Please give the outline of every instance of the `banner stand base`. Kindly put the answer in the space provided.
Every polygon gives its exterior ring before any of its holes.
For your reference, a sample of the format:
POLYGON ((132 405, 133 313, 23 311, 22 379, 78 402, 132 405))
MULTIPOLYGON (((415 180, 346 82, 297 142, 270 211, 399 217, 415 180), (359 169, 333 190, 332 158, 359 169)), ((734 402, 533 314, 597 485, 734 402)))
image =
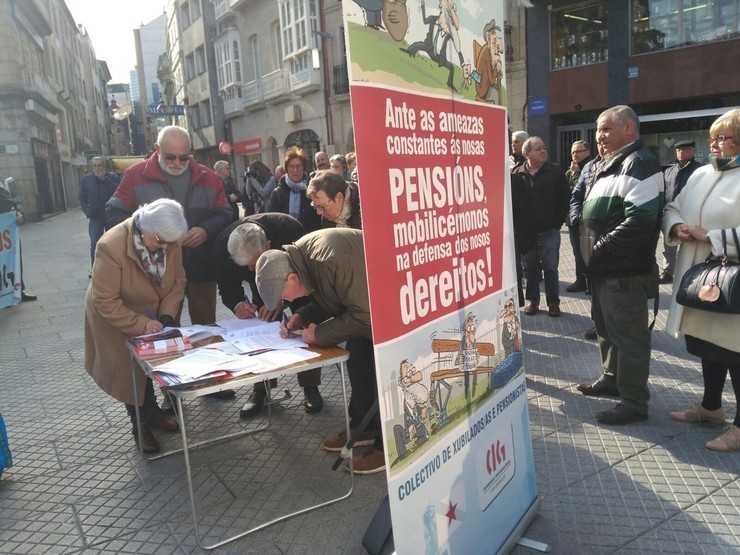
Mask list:
POLYGON ((517 542, 517 544, 540 552, 547 553, 551 552, 552 547, 548 544, 527 538, 521 537, 517 542))
MULTIPOLYGON (((527 511, 522 517, 518 524, 514 529, 507 540, 498 552, 498 554, 505 554, 510 553, 521 540, 524 533, 529 525, 536 515, 539 509, 541 503, 541 499, 538 495, 534 500, 527 511)), ((546 546, 546 550, 548 553, 551 549, 549 545, 539 542, 534 542, 540 545, 546 546)), ((534 546, 522 543, 522 545, 526 545, 526 547, 532 547, 534 546)), ((524 542, 533 542, 525 538, 524 542)))

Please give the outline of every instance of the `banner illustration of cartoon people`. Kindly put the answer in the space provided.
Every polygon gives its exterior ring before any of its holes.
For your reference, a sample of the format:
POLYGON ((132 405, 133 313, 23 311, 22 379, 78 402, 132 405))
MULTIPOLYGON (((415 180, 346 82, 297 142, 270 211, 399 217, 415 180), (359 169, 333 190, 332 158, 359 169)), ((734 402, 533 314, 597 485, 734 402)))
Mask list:
POLYGON ((343 5, 350 72, 350 86, 377 373, 390 502, 396 550, 400 554, 419 553, 422 545, 426 554, 480 553, 483 545, 492 553, 508 548, 520 524, 532 518, 538 503, 529 428, 513 250, 506 122, 505 50, 501 32, 503 2, 465 3, 454 0, 344 0, 343 5))

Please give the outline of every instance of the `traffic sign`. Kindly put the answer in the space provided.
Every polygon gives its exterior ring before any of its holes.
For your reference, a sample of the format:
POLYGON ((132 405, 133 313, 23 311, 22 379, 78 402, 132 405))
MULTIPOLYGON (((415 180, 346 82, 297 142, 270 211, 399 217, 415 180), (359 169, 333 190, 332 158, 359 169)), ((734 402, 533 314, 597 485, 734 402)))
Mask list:
POLYGON ((151 105, 147 107, 147 114, 150 115, 173 116, 180 116, 184 115, 185 109, 185 105, 167 105, 161 104, 159 105, 151 105))
POLYGON ((87 150, 85 151, 84 152, 84 157, 89 159, 100 155, 100 152, 97 150, 87 150))

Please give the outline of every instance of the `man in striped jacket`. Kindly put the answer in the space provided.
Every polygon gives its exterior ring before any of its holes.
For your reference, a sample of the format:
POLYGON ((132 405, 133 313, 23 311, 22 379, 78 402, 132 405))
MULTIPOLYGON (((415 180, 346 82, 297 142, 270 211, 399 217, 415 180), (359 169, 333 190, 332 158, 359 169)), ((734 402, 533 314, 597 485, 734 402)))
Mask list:
POLYGON ((655 255, 664 200, 664 184, 660 165, 639 137, 639 118, 630 107, 622 105, 605 110, 597 120, 596 138, 603 154, 603 160, 596 162, 587 184, 580 227, 580 246, 592 283, 593 315, 596 324, 603 369, 602 375, 596 382, 578 384, 577 389, 587 396, 619 397, 621 401, 612 409, 597 413, 596 418, 604 424, 624 424, 645 420, 648 415, 648 383, 651 348, 650 330, 648 326, 648 298, 653 294, 652 287, 657 281, 655 255))

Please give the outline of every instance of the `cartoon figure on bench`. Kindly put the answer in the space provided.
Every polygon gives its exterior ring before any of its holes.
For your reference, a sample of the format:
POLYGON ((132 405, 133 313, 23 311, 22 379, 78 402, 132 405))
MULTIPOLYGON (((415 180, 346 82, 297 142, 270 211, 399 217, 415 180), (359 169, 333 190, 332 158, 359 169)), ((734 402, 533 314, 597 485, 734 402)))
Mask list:
POLYGON ((464 395, 466 400, 474 396, 477 383, 477 371, 479 359, 479 355, 476 340, 476 331, 477 327, 473 313, 468 313, 464 322, 459 354, 455 360, 455 364, 458 365, 464 377, 464 395), (472 389, 470 386, 470 380, 472 374, 472 389))
POLYGON ((427 441, 429 437, 425 422, 429 416, 430 399, 428 389, 421 382, 423 377, 421 373, 405 359, 400 363, 400 376, 398 380, 398 384, 404 395, 404 426, 394 425, 394 436, 399 459, 403 458, 410 453, 409 445, 414 439, 417 447, 427 441))

